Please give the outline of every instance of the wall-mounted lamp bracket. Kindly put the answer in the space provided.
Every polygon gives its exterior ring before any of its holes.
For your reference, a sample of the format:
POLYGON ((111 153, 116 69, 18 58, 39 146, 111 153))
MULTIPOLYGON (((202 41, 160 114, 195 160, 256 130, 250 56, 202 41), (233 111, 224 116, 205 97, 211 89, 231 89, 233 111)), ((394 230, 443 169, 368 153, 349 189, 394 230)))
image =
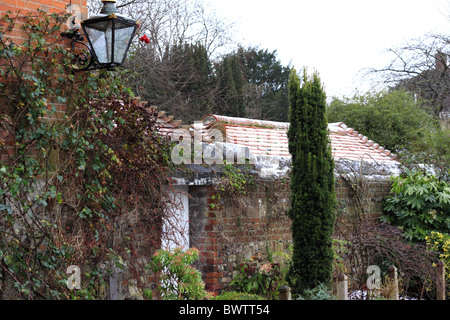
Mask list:
POLYGON ((92 51, 89 45, 84 42, 85 39, 83 35, 79 32, 80 28, 74 28, 60 34, 64 38, 71 39, 71 48, 74 52, 75 56, 75 64, 72 66, 74 71, 86 71, 90 70, 99 69, 95 62, 96 62, 95 56, 92 51), (79 47, 77 48, 81 51, 75 52, 77 44, 85 48, 85 49, 79 47))

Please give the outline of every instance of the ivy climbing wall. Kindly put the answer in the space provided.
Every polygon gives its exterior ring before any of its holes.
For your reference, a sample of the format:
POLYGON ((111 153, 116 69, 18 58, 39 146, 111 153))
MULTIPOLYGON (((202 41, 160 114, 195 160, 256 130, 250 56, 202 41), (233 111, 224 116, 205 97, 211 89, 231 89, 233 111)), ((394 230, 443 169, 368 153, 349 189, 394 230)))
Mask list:
MULTIPOLYGON (((0 18, 9 15, 9 18, 14 20, 14 28, 7 33, 6 35, 15 46, 19 47, 23 47, 30 38, 29 34, 23 30, 27 17, 37 17, 40 11, 50 14, 60 14, 58 15, 72 14, 72 18, 67 21, 66 25, 67 29, 79 26, 80 21, 88 17, 87 0, 34 0, 2 0, 0 3, 0 18)), ((4 140, 6 153, 0 154, 0 161, 4 161, 14 154, 14 141, 0 126, 0 142, 4 140)), ((53 120, 63 119, 66 109, 66 103, 54 101, 53 104, 56 108, 56 112, 52 116, 53 120)), ((65 43, 69 49, 70 45, 69 41, 62 38, 58 39, 51 39, 52 42, 57 42, 65 43)), ((3 27, 7 27, 5 24, 3 27)))

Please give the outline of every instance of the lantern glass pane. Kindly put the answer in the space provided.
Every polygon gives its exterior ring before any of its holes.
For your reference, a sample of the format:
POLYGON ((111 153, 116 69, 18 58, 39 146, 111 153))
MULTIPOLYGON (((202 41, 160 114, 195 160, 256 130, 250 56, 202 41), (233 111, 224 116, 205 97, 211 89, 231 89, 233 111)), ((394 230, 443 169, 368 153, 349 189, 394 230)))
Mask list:
POLYGON ((135 25, 131 25, 123 23, 117 21, 115 22, 114 51, 114 62, 121 64, 124 62, 127 51, 133 35, 135 29, 135 25))
POLYGON ((93 49, 97 57, 99 63, 110 63, 112 58, 112 21, 103 21, 89 24, 85 24, 85 30, 90 40, 93 49))

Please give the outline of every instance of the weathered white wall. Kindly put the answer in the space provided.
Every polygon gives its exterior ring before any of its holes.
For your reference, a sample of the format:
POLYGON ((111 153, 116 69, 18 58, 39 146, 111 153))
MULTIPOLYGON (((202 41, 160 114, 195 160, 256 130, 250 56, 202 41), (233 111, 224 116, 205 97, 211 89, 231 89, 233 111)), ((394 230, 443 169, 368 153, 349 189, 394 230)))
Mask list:
POLYGON ((164 221, 162 239, 162 249, 173 249, 180 247, 187 249, 189 248, 189 194, 188 196, 189 188, 187 185, 177 185, 173 187, 173 191, 168 192, 171 200, 178 204, 174 213, 169 215, 168 219, 164 221))

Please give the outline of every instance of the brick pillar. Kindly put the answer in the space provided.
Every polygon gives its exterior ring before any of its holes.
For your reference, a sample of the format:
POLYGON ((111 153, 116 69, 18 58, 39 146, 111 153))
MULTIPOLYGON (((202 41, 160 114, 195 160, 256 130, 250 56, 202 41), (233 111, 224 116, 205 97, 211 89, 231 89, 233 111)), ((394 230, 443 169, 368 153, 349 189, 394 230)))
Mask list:
POLYGON ((197 267, 202 274, 205 285, 207 291, 216 292, 222 290, 222 282, 223 274, 222 265, 223 261, 220 250, 219 243, 219 235, 218 230, 220 227, 217 217, 220 213, 221 208, 217 200, 213 197, 217 192, 214 186, 208 186, 203 185, 199 186, 190 186, 189 193, 191 197, 189 204, 190 234, 190 245, 199 250, 199 259, 197 267))
POLYGON ((207 291, 216 292, 222 289, 221 280, 223 276, 222 267, 223 261, 219 247, 219 241, 218 232, 219 224, 217 217, 222 209, 220 204, 214 196, 216 192, 214 187, 209 190, 206 211, 207 220, 204 229, 206 233, 203 249, 201 253, 204 258, 205 266, 205 286, 207 291))

